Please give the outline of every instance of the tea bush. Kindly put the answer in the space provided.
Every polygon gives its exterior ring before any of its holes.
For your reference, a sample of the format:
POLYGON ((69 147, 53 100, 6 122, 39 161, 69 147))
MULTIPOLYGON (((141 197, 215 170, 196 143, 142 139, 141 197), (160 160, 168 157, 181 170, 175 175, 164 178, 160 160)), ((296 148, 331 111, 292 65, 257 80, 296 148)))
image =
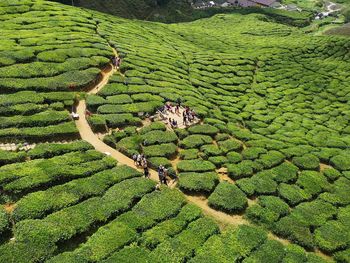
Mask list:
POLYGON ((210 172, 208 173, 181 173, 178 175, 179 179, 178 185, 181 190, 185 192, 196 193, 202 193, 207 194, 211 193, 219 182, 219 180, 218 175, 214 172, 210 172))
POLYGON ((236 186, 232 184, 225 182, 221 182, 216 188, 213 193, 209 196, 208 200, 208 204, 213 207, 220 210, 225 211, 229 213, 238 213, 244 210, 247 206, 247 199, 244 193, 236 186))

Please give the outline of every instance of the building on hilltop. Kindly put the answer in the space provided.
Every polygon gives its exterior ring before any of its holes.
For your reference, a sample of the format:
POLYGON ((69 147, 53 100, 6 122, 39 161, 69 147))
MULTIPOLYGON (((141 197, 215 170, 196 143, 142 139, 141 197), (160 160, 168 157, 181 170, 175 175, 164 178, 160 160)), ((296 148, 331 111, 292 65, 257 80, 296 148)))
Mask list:
POLYGON ((271 7, 278 1, 276 0, 228 0, 227 2, 233 5, 244 7, 271 7))

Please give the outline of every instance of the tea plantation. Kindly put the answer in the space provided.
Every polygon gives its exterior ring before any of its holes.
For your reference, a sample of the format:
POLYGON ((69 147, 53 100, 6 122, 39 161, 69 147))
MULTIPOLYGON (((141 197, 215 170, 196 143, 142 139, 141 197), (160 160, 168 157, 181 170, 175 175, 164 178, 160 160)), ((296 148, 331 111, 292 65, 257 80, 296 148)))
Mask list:
POLYGON ((350 262, 350 62, 350 43, 348 38, 332 36, 313 36, 288 23, 281 23, 260 13, 218 15, 189 23, 165 24, 125 19, 42 0, 3 0, 0 4, 0 143, 14 143, 19 147, 17 151, 0 150, 0 262, 261 262, 350 262), (156 186, 156 182, 142 177, 142 173, 108 156, 87 142, 80 140, 81 131, 69 115, 83 99, 92 115, 86 118, 92 130, 103 135, 103 142, 129 157, 136 153, 143 153, 154 170, 161 164, 168 167, 170 177, 179 177, 175 187, 156 186), (202 122, 184 129, 172 129, 160 121, 151 122, 149 117, 168 101, 179 102, 195 110, 202 122), (111 68, 110 59, 116 52, 122 59, 121 67, 96 94, 90 92, 111 68), (187 200, 194 196, 199 198, 204 211, 187 200), (36 144, 32 150, 20 150, 23 143, 36 144))

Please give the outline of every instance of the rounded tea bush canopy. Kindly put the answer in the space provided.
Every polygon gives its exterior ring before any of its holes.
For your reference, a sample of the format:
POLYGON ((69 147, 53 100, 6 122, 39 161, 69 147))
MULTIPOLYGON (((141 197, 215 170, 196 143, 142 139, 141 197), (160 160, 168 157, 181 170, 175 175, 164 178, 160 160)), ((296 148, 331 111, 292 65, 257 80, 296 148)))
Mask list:
MULTIPOLYGON (((350 240, 349 214, 350 198, 350 131, 349 127, 350 105, 350 43, 347 37, 325 35, 321 31, 315 36, 312 30, 322 29, 332 18, 313 23, 313 12, 295 12, 270 8, 229 8, 227 12, 186 23, 163 24, 123 18, 45 0, 1 0, 0 6, 0 262, 32 263, 37 262, 251 262, 349 262, 350 240), (196 113, 199 123, 173 130, 166 122, 157 119, 157 112, 167 102, 188 107, 196 113), (147 179, 130 158, 136 153, 146 156, 151 175, 147 179), (161 164, 168 169, 168 187, 159 184, 156 170, 161 164), (122 59, 118 70, 111 64, 116 58, 122 59)), ((198 18, 223 9, 193 9, 187 16, 198 18)), ((170 0, 162 8, 181 11, 182 2, 170 0)), ((312 1, 291 1, 299 4, 313 6, 312 1)), ((144 9, 144 1, 140 0, 132 6, 144 9)), ((126 8, 118 3, 113 8, 126 8)))

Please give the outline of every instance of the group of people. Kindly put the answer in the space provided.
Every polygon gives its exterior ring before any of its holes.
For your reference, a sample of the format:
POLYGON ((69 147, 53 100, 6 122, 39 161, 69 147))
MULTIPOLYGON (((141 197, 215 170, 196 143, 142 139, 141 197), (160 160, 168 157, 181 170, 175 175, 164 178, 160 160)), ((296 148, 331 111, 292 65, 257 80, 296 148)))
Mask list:
POLYGON ((119 69, 121 62, 121 58, 116 56, 113 56, 111 59, 112 65, 117 69, 119 69))
POLYGON ((149 172, 148 163, 146 157, 142 154, 134 154, 132 158, 134 162, 135 166, 140 167, 142 167, 144 170, 144 176, 147 178, 149 178, 150 174, 149 172))
POLYGON ((184 111, 183 112, 183 123, 186 127, 189 123, 191 123, 196 119, 196 115, 195 111, 191 109, 187 106, 186 106, 184 111))
MULTIPOLYGON (((180 102, 175 105, 177 106, 173 106, 170 102, 168 102, 158 110, 162 119, 166 122, 173 128, 177 128, 179 124, 177 120, 171 118, 167 118, 168 112, 181 116, 180 110, 181 106, 180 102)), ((182 114, 183 125, 187 126, 196 120, 197 115, 196 114, 194 110, 189 108, 190 107, 186 106, 182 114)))

